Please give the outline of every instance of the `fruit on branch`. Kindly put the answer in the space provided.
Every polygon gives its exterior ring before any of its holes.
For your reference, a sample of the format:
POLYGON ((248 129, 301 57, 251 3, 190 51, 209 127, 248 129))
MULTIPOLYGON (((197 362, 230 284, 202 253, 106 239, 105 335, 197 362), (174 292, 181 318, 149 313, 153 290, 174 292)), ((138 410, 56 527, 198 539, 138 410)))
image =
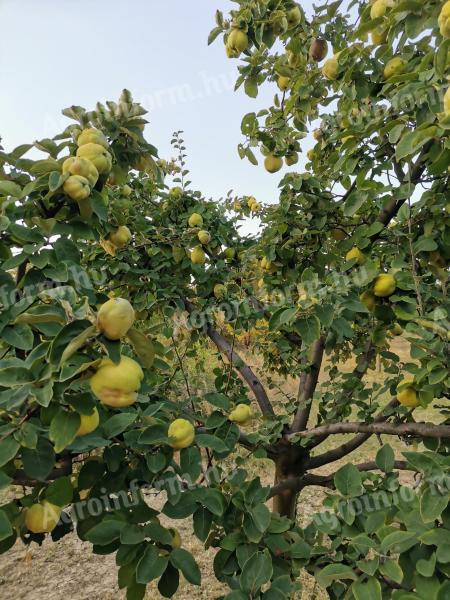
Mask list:
POLYGON ((394 336, 398 336, 402 335, 403 331, 403 329, 400 324, 396 322, 396 324, 395 322, 391 328, 390 326, 389 332, 394 336))
POLYGON ((398 384, 397 389, 397 399, 399 403, 406 407, 411 408, 416 408, 420 404, 418 399, 416 390, 413 386, 414 382, 414 378, 405 378, 398 384))
POLYGON ((94 187, 98 180, 99 174, 94 164, 90 161, 86 159, 77 157, 68 157, 64 162, 62 166, 62 174, 67 172, 73 175, 78 175, 83 177, 87 179, 91 187, 94 187))
POLYGON ((373 4, 371 8, 370 15, 372 20, 385 16, 389 8, 393 6, 393 0, 376 0, 373 4))
POLYGON ((243 425, 247 424, 252 418, 252 414, 251 407, 245 404, 240 403, 231 411, 228 417, 230 421, 243 425))
POLYGON ((321 38, 314 38, 310 44, 309 55, 310 59, 316 62, 321 62, 326 56, 328 52, 328 44, 326 40, 321 38))
POLYGON ((277 80, 277 84, 279 88, 281 91, 285 91, 289 88, 290 84, 290 77, 284 76, 279 76, 277 80))
POLYGON ((338 74, 339 70, 339 65, 337 57, 335 56, 326 60, 322 68, 322 75, 329 80, 333 80, 337 79, 338 74))
POLYGON ((192 264, 204 264, 206 259, 206 256, 204 251, 202 247, 200 246, 196 246, 191 252, 190 256, 192 264))
POLYGON ((89 182, 86 178, 79 175, 72 175, 64 182, 63 187, 64 192, 72 199, 78 202, 84 200, 90 196, 91 190, 89 182))
POLYGON ((371 34, 372 42, 373 45, 379 45, 384 44, 387 40, 388 30, 384 28, 379 27, 372 30, 371 34))
POLYGON ((186 255, 186 253, 185 249, 179 246, 173 246, 172 249, 172 255, 176 263, 180 263, 186 255))
POLYGON ((59 521, 61 512, 61 508, 45 500, 43 501, 32 505, 26 509, 25 516, 25 524, 28 530, 34 533, 49 533, 55 528, 59 521))
POLYGON ((256 199, 253 196, 249 198, 247 202, 247 206, 249 207, 252 212, 257 212, 260 208, 260 206, 256 199))
POLYGON ((171 544, 173 548, 180 548, 182 544, 182 541, 181 536, 177 528, 169 528, 169 531, 172 537, 172 541, 171 544))
POLYGON ((110 340, 118 340, 124 337, 134 323, 135 317, 135 312, 131 304, 127 299, 121 298, 112 298, 100 306, 97 317, 97 329, 110 340))
POLYGON ((122 356, 118 364, 113 363, 109 358, 102 359, 95 374, 90 379, 90 387, 95 396, 105 405, 116 408, 128 406, 135 402, 144 376, 142 369, 138 363, 129 357, 122 356))
POLYGON ((378 297, 387 297, 393 294, 396 288, 396 283, 395 279, 393 275, 383 273, 378 275, 374 282, 373 291, 374 295, 378 297))
POLYGON ((355 261, 356 264, 361 266, 362 265, 366 262, 366 258, 359 248, 355 247, 354 247, 346 253, 346 260, 349 261, 355 261))
POLYGON ((226 295, 226 286, 223 284, 218 283, 214 285, 213 292, 215 297, 219 300, 223 300, 226 295))
POLYGON ((370 312, 373 312, 376 306, 376 299, 373 293, 369 291, 364 291, 359 297, 360 300, 366 307, 370 312))
POLYGON ((100 130, 93 128, 87 128, 83 129, 77 138, 77 145, 80 146, 85 145, 91 143, 97 144, 102 146, 108 150, 109 146, 108 141, 106 137, 100 130))
POLYGON ((168 436, 170 439, 169 444, 173 449, 178 450, 189 447, 193 443, 195 436, 195 430, 192 424, 187 419, 179 418, 171 423, 168 429, 168 436))
POLYGON ((323 131, 320 129, 315 129, 313 133, 313 137, 316 141, 320 141, 322 139, 323 135, 323 131))
POLYGON ((233 28, 229 34, 226 43, 227 55, 231 58, 237 58, 243 52, 248 48, 249 44, 248 36, 245 32, 237 28, 233 28))
POLYGON ((236 254, 236 250, 233 248, 226 248, 224 251, 224 258, 227 260, 232 260, 235 258, 236 254))
POLYGON ((403 73, 406 67, 406 61, 400 57, 394 57, 393 59, 389 60, 384 69, 383 75, 386 80, 403 73))
POLYGON ((274 154, 270 154, 265 158, 264 165, 266 170, 270 173, 275 173, 281 169, 283 164, 282 158, 277 156, 272 155, 274 154))
POLYGON ((285 157, 285 162, 287 166, 291 166, 297 163, 298 161, 298 153, 296 152, 289 152, 285 157))
POLYGON ((260 262, 260 265, 262 269, 266 271, 270 271, 272 267, 272 262, 267 257, 263 257, 260 262))
POLYGON ((131 195, 133 190, 132 189, 129 185, 124 185, 121 191, 123 196, 128 197, 131 195))
POLYGON ((443 6, 439 15, 438 20, 441 35, 445 38, 450 38, 450 1, 447 1, 443 6))
POLYGON ((211 237, 209 233, 205 230, 200 230, 197 237, 202 245, 207 245, 211 241, 211 237))
POLYGON ((177 186, 172 188, 169 191, 169 196, 174 199, 179 199, 182 197, 183 193, 183 191, 181 187, 177 186))
POLYGON ((331 230, 331 234, 332 238, 336 241, 342 241, 346 239, 347 235, 345 231, 341 229, 337 228, 335 228, 331 230))
POLYGON ((110 242, 117 248, 123 248, 128 245, 128 244, 132 238, 132 235, 130 230, 127 226, 123 225, 118 227, 116 231, 111 233, 109 237, 110 242))
POLYGON ((296 26, 301 22, 302 18, 302 13, 300 7, 297 5, 288 11, 286 16, 289 28, 292 28, 296 26))
POLYGON ((77 156, 91 161, 96 168, 99 174, 107 174, 111 171, 112 165, 112 158, 110 153, 102 145, 93 143, 87 143, 79 147, 76 154, 77 156))
POLYGON ((94 431, 98 427, 99 423, 99 414, 97 408, 94 407, 93 412, 89 415, 80 414, 80 426, 76 434, 76 438, 81 436, 86 435, 94 431))
POLYGON ((197 213, 193 213, 189 218, 188 221, 189 227, 193 228, 198 227, 202 227, 203 223, 203 219, 201 215, 197 213))

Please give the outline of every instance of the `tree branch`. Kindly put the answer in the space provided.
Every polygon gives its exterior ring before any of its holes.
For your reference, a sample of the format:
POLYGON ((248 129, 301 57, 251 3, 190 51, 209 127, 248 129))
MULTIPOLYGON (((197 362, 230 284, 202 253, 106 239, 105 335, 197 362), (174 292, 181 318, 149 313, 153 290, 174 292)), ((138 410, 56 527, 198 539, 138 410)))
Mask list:
POLYGON ((313 350, 313 356, 309 371, 301 383, 299 391, 299 399, 298 409, 291 427, 291 432, 304 431, 307 426, 312 406, 312 401, 315 390, 317 386, 319 376, 323 358, 325 342, 325 335, 321 335, 319 339, 314 343, 313 350))
MULTIPOLYGON (((227 356, 228 360, 232 363, 233 367, 247 384, 253 392, 257 402, 261 410, 264 415, 273 416, 275 415, 273 408, 263 385, 260 380, 250 367, 248 366, 232 347, 230 343, 216 330, 208 323, 205 324, 205 331, 208 336, 222 353, 227 356)), ((195 306, 186 299, 184 302, 188 312, 191 313, 196 310, 195 306)))

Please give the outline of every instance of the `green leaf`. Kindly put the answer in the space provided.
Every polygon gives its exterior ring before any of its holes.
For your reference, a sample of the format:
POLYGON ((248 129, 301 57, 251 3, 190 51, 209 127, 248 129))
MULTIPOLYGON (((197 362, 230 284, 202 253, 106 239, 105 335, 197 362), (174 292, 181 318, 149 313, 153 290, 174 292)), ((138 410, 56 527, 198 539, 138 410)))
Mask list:
POLYGON ((158 583, 158 589, 161 595, 165 598, 172 598, 175 594, 178 588, 179 584, 179 571, 173 567, 169 562, 166 568, 158 583))
POLYGON ((3 510, 0 510, 0 541, 4 540, 11 536, 13 533, 13 529, 11 524, 7 516, 3 510))
POLYGON ((355 466, 351 464, 347 464, 339 469, 335 474, 334 481, 336 488, 343 496, 358 496, 362 491, 362 479, 361 474, 355 466))
POLYGON ((61 409, 53 418, 50 425, 49 436, 50 440, 54 443, 55 448, 55 452, 59 453, 65 448, 74 440, 81 423, 80 416, 77 412, 70 412, 61 409))
POLYGON ((376 464, 383 472, 388 473, 392 471, 394 466, 395 460, 395 456, 394 452, 389 444, 385 444, 383 447, 378 450, 376 457, 376 464))
POLYGON ((36 450, 25 448, 23 448, 21 455, 25 473, 30 479, 35 479, 39 481, 44 481, 53 469, 55 462, 55 454, 52 446, 47 439, 40 437, 38 440, 36 450))
POLYGON ((280 329, 284 325, 292 321, 296 315, 298 311, 298 307, 292 307, 290 308, 282 308, 276 311, 271 317, 269 323, 269 330, 274 331, 280 329))
POLYGON ((122 413, 114 415, 107 420, 102 426, 103 432, 106 438, 112 438, 116 436, 124 431, 133 423, 134 423, 138 415, 134 412, 127 413, 122 413))
POLYGON ((157 547, 153 545, 148 545, 144 553, 137 566, 136 573, 136 581, 139 583, 145 584, 161 576, 164 572, 168 563, 167 557, 159 556, 159 552, 157 547))
POLYGON ((5 196, 12 196, 20 199, 22 195, 22 188, 17 184, 11 181, 4 180, 0 180, 0 195, 5 196))
POLYGON ((382 541, 381 544, 381 549, 383 553, 390 552, 394 554, 405 552, 417 543, 417 536, 415 532, 407 531, 402 531, 400 530, 387 535, 382 541))
POLYGON ((13 347, 18 348, 24 350, 30 350, 33 346, 33 341, 34 341, 32 329, 28 325, 24 324, 17 324, 12 327, 5 327, 2 332, 2 336, 5 342, 13 347))
POLYGON ((382 600, 382 595, 381 586, 378 580, 374 577, 369 577, 366 582, 357 581, 352 584, 351 589, 356 600, 382 600))
POLYGON ((64 506, 68 504, 72 501, 73 493, 73 487, 71 482, 70 477, 66 476, 56 480, 51 483, 47 488, 45 492, 45 498, 50 502, 58 506, 64 506))
POLYGON ((224 442, 219 438, 215 436, 208 434, 197 434, 195 440, 198 446, 212 449, 218 452, 227 452, 228 448, 224 442))
POLYGON ((310 345, 318 339, 319 339, 320 335, 321 324, 319 318, 314 315, 308 318, 295 320, 293 327, 302 339, 303 343, 306 345, 310 345))
POLYGON ((262 585, 269 581, 272 577, 273 569, 272 560, 268 551, 266 550, 261 552, 257 552, 250 557, 244 565, 240 578, 240 585, 242 589, 253 597, 256 596, 262 585))
POLYGON ((268 529, 271 519, 271 512, 265 504, 258 504, 250 509, 249 512, 252 518, 255 525, 260 532, 264 533, 268 529))
POLYGON ((0 468, 7 463, 15 457, 20 447, 19 443, 16 441, 12 435, 10 435, 4 439, 0 443, 0 468))
POLYGON ((357 580, 357 577, 353 570, 350 566, 341 563, 337 563, 328 565, 316 574, 316 578, 317 582, 324 588, 326 588, 331 585, 334 581, 349 580, 357 580))
POLYGON ((59 364, 60 367, 74 354, 81 348, 85 345, 89 338, 97 334, 97 330, 95 324, 87 327, 78 335, 71 340, 64 350, 61 356, 59 364))
POLYGON ((402 582, 404 575, 402 570, 400 566, 397 561, 393 560, 386 560, 385 562, 380 564, 379 569, 380 572, 395 582, 399 584, 402 582))
POLYGON ((200 585, 201 581, 201 574, 196 562, 191 554, 182 548, 174 548, 170 555, 170 561, 174 567, 180 570, 187 581, 194 585, 200 585))
POLYGON ((203 542, 205 542, 209 534, 212 522, 213 516, 211 512, 206 508, 200 506, 194 514, 193 517, 193 527, 195 535, 203 542))
POLYGON ((447 508, 449 501, 449 494, 440 495, 433 485, 429 487, 426 487, 420 497, 420 513, 424 523, 433 522, 437 519, 439 519, 443 511, 447 508))
POLYGON ((180 453, 180 467, 184 475, 188 476, 192 482, 196 481, 201 473, 202 462, 202 458, 199 449, 195 447, 187 447, 189 448, 182 449, 180 453))
POLYGON ((92 543, 101 546, 109 544, 115 540, 119 539, 122 530, 127 524, 122 521, 120 521, 113 519, 106 519, 101 522, 86 532, 86 539, 92 543))
POLYGON ((127 337, 131 343, 137 355, 145 368, 150 369, 153 365, 155 361, 155 349, 152 340, 143 333, 132 327, 127 333, 127 337))

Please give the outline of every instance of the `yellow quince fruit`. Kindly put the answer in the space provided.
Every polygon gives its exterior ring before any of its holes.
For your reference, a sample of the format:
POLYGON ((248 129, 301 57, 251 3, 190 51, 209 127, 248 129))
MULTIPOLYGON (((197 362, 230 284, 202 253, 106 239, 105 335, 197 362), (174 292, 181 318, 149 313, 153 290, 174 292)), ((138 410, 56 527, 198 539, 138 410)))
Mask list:
POLYGON ((168 436, 170 440, 169 444, 173 449, 178 450, 191 446, 195 438, 195 430, 191 422, 182 418, 180 418, 173 421, 168 428, 168 436))
POLYGON ((100 306, 97 317, 97 327, 102 334, 107 338, 111 340, 118 340, 124 337, 133 324, 135 319, 135 312, 131 304, 127 299, 121 298, 112 298, 100 306))
POLYGON ((94 187, 98 179, 99 174, 94 164, 90 161, 86 159, 78 157, 68 157, 64 162, 62 166, 62 173, 68 172, 72 175, 78 175, 83 177, 87 179, 91 187, 94 187))
POLYGON ((90 387, 95 396, 105 405, 116 408, 128 406, 135 402, 144 376, 142 369, 138 363, 129 357, 122 356, 118 364, 113 363, 109 358, 103 359, 100 363, 95 374, 90 379, 90 387))
POLYGON ((43 501, 32 505, 26 509, 25 516, 25 524, 28 530, 34 533, 49 533, 55 528, 59 521, 61 512, 61 508, 45 500, 43 501))
POLYGON ((79 147, 88 143, 92 143, 100 145, 108 150, 109 146, 106 136, 99 130, 94 128, 87 128, 82 130, 77 139, 77 144, 79 147))
POLYGON ((378 297, 387 297, 393 294, 396 288, 396 282, 394 276, 390 274, 383 274, 378 275, 374 282, 373 291, 374 295, 378 297))
POLYGON ((78 202, 84 200, 90 196, 91 190, 89 182, 86 178, 79 175, 72 175, 64 182, 63 187, 64 192, 72 199, 78 202))
POLYGON ((128 245, 128 244, 132 238, 132 235, 130 230, 127 226, 123 225, 118 227, 116 231, 111 233, 109 236, 109 241, 117 248, 123 248, 128 245))
POLYGON ((106 174, 110 172, 112 167, 112 159, 111 155, 102 145, 90 142, 79 147, 76 154, 77 156, 91 161, 96 168, 99 174, 106 174))
POLYGON ((76 438, 81 436, 86 435, 94 431, 98 427, 99 423, 99 414, 97 408, 94 407, 93 412, 89 415, 80 414, 80 426, 76 434, 76 438))
POLYGON ((251 407, 245 404, 240 403, 229 413, 228 419, 233 422, 243 425, 247 424, 252 418, 252 414, 251 407))

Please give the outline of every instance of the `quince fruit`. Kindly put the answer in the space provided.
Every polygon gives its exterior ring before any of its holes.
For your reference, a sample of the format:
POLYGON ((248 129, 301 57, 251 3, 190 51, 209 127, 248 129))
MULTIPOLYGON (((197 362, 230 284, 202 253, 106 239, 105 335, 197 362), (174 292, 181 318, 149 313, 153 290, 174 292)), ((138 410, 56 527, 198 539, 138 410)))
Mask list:
POLYGON ((251 407, 245 404, 240 403, 231 411, 228 417, 230 421, 243 425, 247 424, 252 418, 252 414, 251 407))
POLYGON ((194 213, 189 217, 188 221, 189 227, 193 228, 198 227, 202 227, 203 223, 203 218, 200 214, 196 213, 194 213))
POLYGON ((197 246, 192 250, 190 255, 191 261, 194 264, 204 264, 206 259, 206 256, 204 251, 202 247, 201 246, 197 246))
POLYGON ((90 378, 90 387, 95 396, 105 405, 117 408, 128 406, 135 402, 144 376, 142 369, 138 363, 129 357, 123 356, 118 364, 114 363, 108 358, 103 359, 100 363, 95 374, 90 378))
POLYGON ((322 75, 329 80, 333 80, 337 79, 338 74, 339 70, 339 65, 338 60, 335 55, 334 57, 327 59, 324 64, 322 68, 322 75))
POLYGON ((275 156, 271 154, 270 154, 265 158, 264 165, 266 170, 270 173, 274 173, 278 171, 282 168, 283 162, 281 157, 275 156))
POLYGON ((373 4, 371 8, 370 15, 372 20, 385 16, 389 8, 393 6, 393 0, 376 0, 373 4))
POLYGON ((247 34, 243 31, 234 27, 229 34, 227 39, 226 46, 230 57, 237 57, 244 51, 248 48, 249 42, 247 34))
POLYGON ((171 544, 173 548, 180 548, 182 544, 182 541, 181 536, 177 528, 169 528, 169 531, 172 537, 172 542, 171 544))
POLYGON ((117 230, 109 235, 109 239, 112 244, 117 248, 124 248, 129 243, 132 238, 131 232, 127 226, 123 225, 117 228, 117 230))
POLYGON ((197 236, 199 240, 202 245, 208 245, 211 240, 211 238, 210 233, 204 230, 200 230, 202 231, 199 231, 197 236))
POLYGON ((360 300, 366 307, 370 312, 373 312, 376 306, 376 299, 372 292, 368 291, 364 291, 359 297, 360 300))
POLYGON ((94 187, 98 179, 99 174, 94 164, 90 161, 86 159, 77 157, 68 157, 64 162, 62 166, 62 173, 68 172, 72 175, 78 175, 83 177, 87 179, 91 187, 94 187))
POLYGON ((77 156, 91 161, 97 169, 99 174, 106 174, 110 172, 112 167, 112 159, 111 155, 102 145, 90 142, 79 147, 76 154, 77 156))
POLYGON ((450 38, 450 0, 443 5, 438 20, 441 35, 445 38, 450 38))
POLYGON ((284 76, 279 76, 277 80, 277 84, 280 90, 283 91, 287 90, 289 88, 290 84, 290 77, 284 76))
POLYGON ((122 192, 123 196, 128 197, 131 195, 133 190, 132 189, 129 185, 124 185, 122 189, 122 192))
POLYGON ((393 59, 389 60, 384 69, 383 73, 384 79, 389 79, 394 76, 399 75, 403 73, 406 67, 406 61, 400 57, 394 57, 393 59))
POLYGON ((332 238, 336 241, 342 241, 346 239, 347 237, 346 233, 343 229, 335 228, 331 230, 331 234, 332 238))
POLYGON ((86 178, 79 175, 72 175, 64 182, 63 187, 64 192, 72 199, 78 202, 84 200, 90 196, 91 190, 89 182, 86 178))
POLYGON ((444 96, 444 112, 446 117, 449 117, 450 115, 450 87, 449 87, 446 92, 444 96))
POLYGON ((226 296, 226 286, 223 284, 218 283, 214 285, 213 292, 216 299, 221 300, 226 296))
POLYGON ((287 17, 288 27, 290 28, 294 27, 300 23, 302 19, 302 13, 300 7, 297 5, 291 9, 287 12, 286 19, 287 17))
POLYGON ((108 150, 109 146, 106 136, 102 132, 97 129, 93 128, 87 128, 82 130, 77 139, 77 144, 79 147, 86 144, 91 143, 100 145, 108 150))
POLYGON ((195 436, 195 430, 191 422, 183 418, 179 418, 172 422, 168 429, 168 437, 171 438, 169 444, 173 449, 178 450, 189 447, 193 443, 195 436))
POLYGON ((328 45, 326 40, 320 38, 316 38, 312 40, 310 47, 309 52, 310 59, 317 62, 321 62, 326 56, 328 52, 328 45))
POLYGON ((374 295, 380 297, 387 297, 393 294, 396 288, 396 282, 394 276, 390 274, 379 274, 375 280, 373 290, 374 295))
POLYGON ((99 423, 99 414, 97 408, 94 407, 92 414, 88 415, 80 414, 80 426, 76 434, 76 438, 81 436, 86 435, 92 432, 98 427, 99 423))
POLYGON ((376 28, 371 32, 372 44, 375 45, 379 45, 384 44, 387 40, 388 30, 383 28, 378 27, 380 28, 376 28))
POLYGON ((399 323, 394 323, 394 325, 389 329, 390 333, 394 336, 398 336, 402 335, 403 331, 403 329, 399 323))
POLYGON ((296 152, 289 152, 285 157, 285 162, 287 166, 291 166, 297 163, 298 161, 298 153, 296 152))
POLYGON ((349 261, 354 260, 356 264, 360 265, 360 266, 364 264, 366 262, 366 258, 359 248, 355 247, 354 247, 349 251, 347 252, 346 256, 346 260, 349 261))
POLYGON ((414 382, 414 378, 405 378, 398 384, 397 389, 397 399, 400 404, 409 408, 416 408, 420 404, 417 397, 417 393, 413 386, 414 382))
POLYGON ((226 248, 224 251, 224 258, 228 260, 232 260, 235 258, 236 254, 236 250, 233 248, 226 248))
POLYGON ((100 306, 97 317, 97 327, 102 334, 107 338, 111 340, 118 340, 124 337, 133 324, 135 319, 135 312, 131 304, 127 299, 121 298, 112 298, 100 306))
POLYGON ((59 521, 61 512, 61 508, 45 500, 43 501, 32 505, 26 509, 25 518, 25 524, 28 530, 34 533, 49 533, 55 528, 59 521))

